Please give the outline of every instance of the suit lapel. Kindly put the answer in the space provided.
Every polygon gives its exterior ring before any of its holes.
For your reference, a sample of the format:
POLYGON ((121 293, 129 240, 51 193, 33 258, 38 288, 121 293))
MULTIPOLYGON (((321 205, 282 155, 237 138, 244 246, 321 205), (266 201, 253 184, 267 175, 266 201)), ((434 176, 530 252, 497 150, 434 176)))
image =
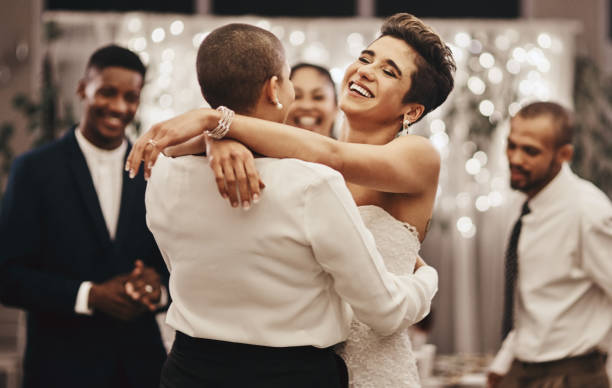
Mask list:
POLYGON ((66 142, 66 148, 68 155, 68 164, 75 180, 75 184, 83 200, 88 213, 93 222, 96 234, 101 243, 106 244, 110 243, 110 236, 105 223, 97 194, 94 187, 92 178, 84 156, 76 140, 73 127, 64 138, 66 142))
MULTIPOLYGON (((115 237, 115 241, 118 241, 126 237, 129 232, 129 222, 134 209, 139 205, 135 203, 138 199, 142 200, 142 193, 144 190, 142 187, 143 183, 142 168, 134 179, 130 179, 128 172, 123 172, 122 188, 120 208, 117 229, 115 237)), ((128 147, 124 159, 124 164, 131 149, 131 144, 128 143, 128 147)))
MULTIPOLYGON (((134 190, 136 187, 136 182, 131 180, 127 171, 123 171, 123 180, 121 184, 121 203, 119 206, 119 218, 117 221, 117 231, 115 234, 115 241, 119 241, 128 230, 128 225, 130 208, 129 204, 131 203, 134 196, 134 190)), ((128 144, 128 148, 125 154, 124 163, 132 148, 132 144, 128 144)))

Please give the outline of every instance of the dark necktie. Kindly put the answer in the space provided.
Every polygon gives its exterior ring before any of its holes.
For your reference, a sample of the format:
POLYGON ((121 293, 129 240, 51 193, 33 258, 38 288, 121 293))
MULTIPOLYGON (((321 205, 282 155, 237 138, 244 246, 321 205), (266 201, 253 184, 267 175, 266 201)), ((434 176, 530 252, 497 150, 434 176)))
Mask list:
POLYGON ((520 216, 513 227, 506 253, 505 262, 505 288, 504 311, 502 327, 502 339, 506 337, 508 333, 512 330, 514 321, 513 312, 514 314, 514 302, 515 288, 518 271, 518 243, 522 225, 522 217, 530 212, 527 201, 525 202, 520 216))

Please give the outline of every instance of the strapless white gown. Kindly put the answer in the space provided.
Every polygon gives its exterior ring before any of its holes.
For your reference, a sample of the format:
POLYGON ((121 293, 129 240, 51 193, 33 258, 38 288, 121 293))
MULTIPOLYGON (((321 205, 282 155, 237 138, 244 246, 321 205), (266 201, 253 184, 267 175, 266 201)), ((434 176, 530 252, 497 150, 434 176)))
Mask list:
MULTIPOLYGON (((349 383, 352 388, 384 388, 421 387, 415 358, 407 330, 400 331, 390 336, 384 337, 378 335, 364 323, 354 320, 347 340, 344 344, 337 347, 337 352, 346 362, 349 372, 349 383)), ((377 206, 368 205, 358 207, 365 224, 374 236, 377 246, 389 271, 399 275, 413 273, 420 246, 418 233, 414 227, 398 220, 393 217, 383 209, 377 206)))

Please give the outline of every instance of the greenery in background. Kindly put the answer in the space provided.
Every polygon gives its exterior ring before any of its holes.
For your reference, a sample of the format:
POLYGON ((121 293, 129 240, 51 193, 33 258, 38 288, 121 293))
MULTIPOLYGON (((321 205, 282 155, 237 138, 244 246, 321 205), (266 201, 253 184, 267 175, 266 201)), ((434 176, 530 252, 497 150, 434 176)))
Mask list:
POLYGON ((591 181, 604 191, 608 196, 612 198, 612 78, 603 76, 593 61, 587 58, 579 57, 576 61, 574 92, 575 122, 575 132, 574 137, 575 153, 572 165, 574 170, 582 177, 591 181))
MULTIPOLYGON (((67 105, 62 115, 58 115, 58 88, 54 81, 54 74, 52 62, 49 52, 44 55, 42 66, 42 79, 40 93, 37 101, 22 93, 17 94, 13 99, 12 104, 13 108, 23 115, 26 120, 25 130, 34 135, 31 147, 37 147, 54 140, 61 131, 75 122, 71 106, 67 105)), ((12 137, 17 129, 13 122, 3 122, 0 126, 0 191, 3 192, 12 161, 15 156, 11 145, 12 137)), ((57 24, 50 22, 45 25, 45 41, 48 46, 61 35, 57 24)))

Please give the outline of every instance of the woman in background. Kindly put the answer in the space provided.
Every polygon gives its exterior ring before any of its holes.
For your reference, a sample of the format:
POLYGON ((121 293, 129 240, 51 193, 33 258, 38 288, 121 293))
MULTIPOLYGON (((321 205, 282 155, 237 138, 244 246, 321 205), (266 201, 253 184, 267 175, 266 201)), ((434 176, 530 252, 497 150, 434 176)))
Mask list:
POLYGON ((295 91, 295 100, 291 107, 288 115, 287 124, 295 126, 315 132, 325 136, 333 137, 333 129, 338 110, 336 88, 330 73, 327 69, 317 65, 306 63, 301 63, 292 67, 290 78, 293 83, 295 91))

